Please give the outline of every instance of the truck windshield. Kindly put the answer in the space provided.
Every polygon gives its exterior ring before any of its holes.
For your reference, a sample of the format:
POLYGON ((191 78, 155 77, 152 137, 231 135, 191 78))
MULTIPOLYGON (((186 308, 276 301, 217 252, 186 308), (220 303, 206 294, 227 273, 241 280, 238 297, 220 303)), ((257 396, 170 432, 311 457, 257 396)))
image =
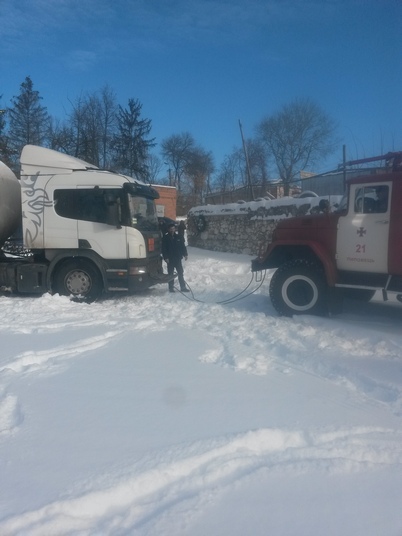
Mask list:
POLYGON ((158 231, 159 228, 155 203, 153 199, 137 196, 135 196, 128 194, 130 217, 131 226, 136 228, 141 231, 158 231))

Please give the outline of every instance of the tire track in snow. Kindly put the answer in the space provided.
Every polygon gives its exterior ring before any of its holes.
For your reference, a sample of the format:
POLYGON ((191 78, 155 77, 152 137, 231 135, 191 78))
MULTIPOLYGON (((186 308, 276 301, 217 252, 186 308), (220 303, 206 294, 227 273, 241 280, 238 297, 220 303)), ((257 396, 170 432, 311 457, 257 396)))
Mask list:
POLYGON ((14 432, 19 426, 23 420, 23 415, 19 404, 18 399, 15 395, 5 394, 0 396, 0 436, 8 434, 14 432))
MULTIPOLYGON (((284 371, 293 370, 314 375, 345 386, 354 391, 377 402, 389 404, 395 414, 402 415, 402 337, 384 341, 380 334, 357 326, 353 338, 336 320, 311 317, 284 318, 272 317, 256 313, 250 313, 249 317, 236 311, 234 306, 229 308, 223 307, 218 321, 211 324, 207 316, 198 318, 192 327, 207 330, 209 335, 216 338, 217 348, 201 358, 204 362, 215 363, 248 373, 266 375, 273 368, 284 371), (387 367, 391 372, 383 377, 375 369, 373 375, 367 367, 361 366, 368 360, 381 364, 379 368, 387 367), (225 329, 225 325, 232 325, 232 330, 225 329)), ((191 319, 187 318, 183 328, 191 323, 191 319)))
MULTIPOLYGON (((101 336, 91 337, 87 339, 80 339, 69 345, 65 345, 41 351, 29 351, 9 357, 5 356, 0 359, 0 369, 1 377, 0 390, 5 391, 7 376, 11 374, 15 374, 24 375, 32 373, 54 373, 61 364, 67 360, 75 358, 81 355, 91 355, 93 351, 103 348, 120 335, 121 331, 110 331, 101 336)), ((18 397, 12 394, 0 395, 0 436, 16 431, 24 419, 24 412, 19 402, 18 397)))
MULTIPOLYGON (((260 295, 253 295, 244 300, 226 306, 214 303, 211 291, 203 292, 201 285, 200 293, 209 303, 192 302, 178 294, 167 296, 161 293, 159 304, 154 315, 158 325, 169 329, 170 320, 166 321, 166 315, 184 329, 195 329, 203 331, 216 340, 216 348, 201 357, 201 361, 229 367, 236 371, 266 376, 273 369, 288 373, 294 370, 328 380, 345 387, 362 397, 380 404, 386 403, 394 414, 402 416, 402 337, 393 336, 385 341, 382 333, 357 324, 352 335, 349 329, 345 329, 343 319, 305 316, 290 318, 279 317, 273 312, 269 314, 269 299, 266 297, 267 310, 263 313, 255 309, 254 304, 264 298, 260 295), (361 365, 368 360, 382 364, 381 368, 387 366, 391 371, 386 377, 361 365), (248 306, 249 312, 243 309, 248 306)), ((227 286, 227 274, 224 270, 223 276, 227 286)), ((215 275, 215 287, 220 288, 215 275)), ((203 279, 199 276, 196 283, 203 279)), ((236 288, 231 294, 238 292, 236 288)))
POLYGON ((28 351, 12 357, 5 357, 0 360, 0 372, 11 371, 15 373, 27 373, 40 370, 48 370, 53 366, 67 359, 75 358, 80 355, 86 354, 103 347, 107 345, 119 335, 122 331, 109 331, 102 335, 78 340, 72 344, 39 351, 28 351))
POLYGON ((380 428, 364 428, 306 432, 275 429, 262 429, 232 436, 176 447, 149 460, 145 459, 124 471, 126 478, 111 474, 102 481, 107 483, 100 486, 93 482, 79 498, 56 501, 41 508, 0 522, 0 532, 9 536, 54 534, 63 535, 78 534, 82 536, 92 534, 158 534, 157 527, 161 520, 174 516, 177 508, 191 516, 194 509, 204 503, 212 496, 223 494, 244 478, 254 474, 261 470, 279 473, 305 473, 313 470, 341 474, 370 469, 375 470, 377 466, 402 464, 402 434, 380 428))
MULTIPOLYGON (((222 293, 229 293, 228 287, 233 286, 229 295, 235 295, 242 287, 236 287, 236 278, 228 279, 234 269, 233 264, 217 262, 211 282, 203 283, 202 263, 195 264, 187 270, 200 296, 208 297, 211 303, 192 302, 179 294, 169 295, 163 286, 143 295, 110 299, 90 305, 71 302, 65 297, 47 295, 30 300, 30 325, 20 324, 23 333, 57 332, 68 329, 105 326, 106 330, 115 328, 133 331, 155 331, 173 329, 178 325, 185 329, 195 329, 203 331, 216 340, 216 347, 211 354, 203 357, 203 361, 229 367, 236 371, 262 375, 266 375, 273 369, 290 372, 294 370, 314 375, 342 385, 378 403, 387 403, 395 414, 402 415, 402 401, 401 372, 398 379, 398 367, 402 371, 402 337, 393 336, 385 341, 382 333, 356 325, 353 338, 345 328, 342 320, 311 317, 279 318, 270 308, 269 299, 262 294, 253 295, 244 300, 226 306, 213 303, 214 297, 222 298, 222 293), (391 370, 386 379, 358 364, 369 359, 380 361, 391 370), (63 323, 58 320, 57 309, 62 309, 63 323), (352 368, 350 362, 341 362, 350 357, 357 363, 352 368), (265 303, 265 312, 261 312, 261 303, 265 303), (88 307, 92 309, 88 318, 88 307)), ((24 311, 25 298, 8 298, 4 300, 6 315, 6 325, 13 331, 13 323, 24 311)), ((28 354, 16 356, 17 360, 29 362, 32 356, 28 354)), ((242 264, 239 277, 249 278, 242 264)), ((46 360, 46 353, 41 356, 46 360)))
MULTIPOLYGON (((311 317, 279 318, 273 310, 268 297, 263 294, 268 290, 269 276, 264 286, 254 295, 226 306, 213 303, 237 294, 249 280, 249 265, 224 260, 214 261, 201 259, 186 264, 186 275, 197 297, 204 298, 208 303, 191 302, 180 294, 169 295, 164 286, 155 287, 152 291, 136 296, 111 299, 89 305, 71 302, 65 297, 45 295, 40 298, 30 299, 30 321, 21 323, 19 318, 26 318, 26 298, 2 298, 6 321, 1 329, 19 330, 24 333, 59 331, 70 329, 72 333, 75 327, 105 326, 105 330, 116 329, 135 331, 153 331, 173 329, 178 325, 183 329, 204 331, 216 341, 216 348, 201 358, 205 362, 227 366, 238 372, 265 375, 274 369, 284 372, 295 370, 340 384, 358 395, 389 406, 395 414, 402 415, 402 338, 394 335, 384 341, 384 334, 363 325, 361 319, 357 319, 353 335, 344 325, 344 320, 311 317), (369 360, 389 369, 388 376, 376 373, 362 365, 369 360), (62 310, 63 322, 58 321, 58 310, 62 310), (88 318, 88 306, 92 314, 88 318)), ((29 352, 15 356, 21 372, 43 367, 50 358, 45 352, 37 359, 43 359, 42 365, 30 363, 34 356, 29 352)))

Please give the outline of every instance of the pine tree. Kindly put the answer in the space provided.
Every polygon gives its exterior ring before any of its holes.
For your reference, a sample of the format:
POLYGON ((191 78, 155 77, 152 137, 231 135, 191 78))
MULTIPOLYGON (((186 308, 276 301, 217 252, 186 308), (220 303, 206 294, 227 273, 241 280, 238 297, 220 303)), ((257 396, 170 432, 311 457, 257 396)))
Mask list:
MULTIPOLYGON (((9 144, 9 138, 6 132, 6 118, 7 110, 0 105, 0 160, 5 164, 10 167, 12 166, 11 150, 9 144)), ((0 95, 0 100, 1 102, 2 95, 0 95)))
POLYGON ((151 130, 151 120, 147 119, 141 119, 141 114, 142 104, 137 100, 133 99, 129 99, 128 104, 128 108, 122 108, 119 104, 117 116, 117 127, 118 133, 115 135, 113 144, 116 168, 131 176, 137 176, 143 180, 146 180, 148 175, 147 164, 148 151, 151 147, 155 146, 154 139, 147 138, 151 130))
POLYGON ((14 153, 19 155, 24 145, 28 144, 41 145, 45 144, 49 132, 50 118, 46 108, 39 103, 42 99, 38 91, 33 89, 33 83, 29 75, 20 86, 20 95, 14 96, 11 100, 13 107, 8 109, 9 117, 9 136, 12 143, 12 148, 14 153))

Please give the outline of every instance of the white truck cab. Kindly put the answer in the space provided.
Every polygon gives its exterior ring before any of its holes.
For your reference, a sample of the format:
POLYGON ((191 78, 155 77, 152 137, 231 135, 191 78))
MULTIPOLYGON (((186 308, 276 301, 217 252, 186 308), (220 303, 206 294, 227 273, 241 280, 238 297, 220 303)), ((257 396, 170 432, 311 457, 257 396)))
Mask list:
POLYGON ((158 283, 166 282, 168 277, 163 274, 161 255, 161 239, 154 200, 159 196, 155 189, 133 178, 113 172, 101 170, 85 161, 46 148, 26 145, 21 154, 21 194, 22 230, 24 247, 32 251, 33 255, 28 263, 15 265, 16 276, 13 290, 24 292, 43 292, 48 290, 89 300, 95 299, 103 293, 118 291, 127 292, 142 290, 158 283))

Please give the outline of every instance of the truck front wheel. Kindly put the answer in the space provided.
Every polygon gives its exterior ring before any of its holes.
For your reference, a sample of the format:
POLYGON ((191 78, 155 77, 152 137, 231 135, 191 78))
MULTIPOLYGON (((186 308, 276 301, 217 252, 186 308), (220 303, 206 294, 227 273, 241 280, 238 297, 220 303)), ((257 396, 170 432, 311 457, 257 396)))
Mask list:
POLYGON ((277 311, 281 315, 288 316, 304 314, 309 314, 322 315, 328 310, 327 303, 327 287, 323 271, 316 263, 302 259, 297 259, 285 263, 276 270, 271 280, 270 287, 270 296, 272 303, 277 311))
POLYGON ((78 300, 92 302, 99 298, 102 292, 103 288, 101 276, 97 268, 87 261, 82 260, 68 262, 62 265, 55 275, 54 284, 54 291, 62 295, 71 296, 78 300))

